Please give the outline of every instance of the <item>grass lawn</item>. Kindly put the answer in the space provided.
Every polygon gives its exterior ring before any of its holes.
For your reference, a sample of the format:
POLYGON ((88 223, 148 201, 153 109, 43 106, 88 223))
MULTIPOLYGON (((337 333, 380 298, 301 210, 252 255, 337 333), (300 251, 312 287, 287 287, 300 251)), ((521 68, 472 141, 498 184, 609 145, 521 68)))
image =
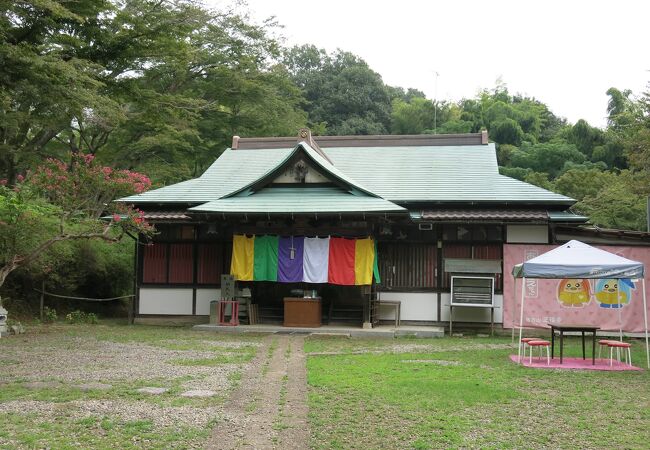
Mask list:
POLYGON ((255 355, 262 338, 255 336, 235 336, 196 332, 186 328, 109 325, 55 325, 30 327, 28 334, 3 338, 0 344, 0 449, 27 448, 112 448, 202 448, 215 422, 220 416, 223 403, 240 379, 243 368, 255 355), (189 398, 182 396, 183 392, 198 389, 212 390, 217 394, 207 398, 189 398), (137 389, 144 386, 167 388, 163 395, 140 394, 137 389))
MULTIPOLYGON (((517 351, 508 338, 449 338, 429 340, 360 340, 316 337, 307 339, 310 418, 313 448, 417 448, 648 448, 650 424, 650 376, 648 372, 616 372, 545 370, 520 367, 509 360, 508 355, 517 351)), ((576 356, 581 354, 579 338, 565 339, 565 355, 576 356)), ((637 366, 645 363, 645 350, 640 340, 633 346, 633 361, 637 366)))

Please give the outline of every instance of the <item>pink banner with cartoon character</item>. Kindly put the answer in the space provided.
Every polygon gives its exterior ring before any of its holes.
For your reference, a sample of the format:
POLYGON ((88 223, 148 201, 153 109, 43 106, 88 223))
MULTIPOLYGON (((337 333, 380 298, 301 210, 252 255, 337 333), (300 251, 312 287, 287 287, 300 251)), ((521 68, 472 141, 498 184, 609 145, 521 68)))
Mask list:
MULTIPOLYGON (((641 280, 583 279, 526 279, 524 289, 526 299, 524 311, 524 327, 544 327, 548 324, 586 324, 599 326, 603 330, 619 330, 621 324, 624 331, 633 332, 644 332, 642 287, 641 280)), ((504 244, 504 298, 503 327, 508 328, 519 325, 520 315, 521 279, 516 279, 516 297, 514 291, 512 272, 513 266, 542 254, 558 246, 548 245, 519 244, 504 244)), ((635 261, 643 262, 647 271, 650 270, 650 248, 613 246, 594 246, 601 249, 635 261)))

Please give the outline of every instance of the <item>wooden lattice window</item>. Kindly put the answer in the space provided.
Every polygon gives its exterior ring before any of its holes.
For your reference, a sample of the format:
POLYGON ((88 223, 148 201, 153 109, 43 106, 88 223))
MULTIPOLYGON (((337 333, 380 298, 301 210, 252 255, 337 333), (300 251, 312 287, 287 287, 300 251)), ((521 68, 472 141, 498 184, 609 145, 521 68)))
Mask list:
POLYGON ((408 243, 380 243, 378 251, 379 267, 382 280, 382 287, 391 289, 398 288, 427 289, 436 287, 437 251, 436 244, 408 243))

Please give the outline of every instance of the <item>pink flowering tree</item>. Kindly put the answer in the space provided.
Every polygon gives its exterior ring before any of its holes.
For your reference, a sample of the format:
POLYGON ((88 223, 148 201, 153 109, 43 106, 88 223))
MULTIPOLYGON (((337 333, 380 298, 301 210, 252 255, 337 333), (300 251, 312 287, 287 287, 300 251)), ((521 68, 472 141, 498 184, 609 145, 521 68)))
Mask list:
POLYGON ((96 164, 93 155, 72 154, 68 163, 55 159, 48 159, 35 170, 17 178, 16 186, 9 187, 0 179, 0 288, 11 271, 35 262, 57 242, 84 239, 100 239, 108 241, 118 241, 126 234, 133 236, 140 234, 151 235, 154 230, 146 221, 142 212, 128 205, 113 202, 118 198, 146 191, 152 184, 145 175, 127 170, 117 170, 96 164))

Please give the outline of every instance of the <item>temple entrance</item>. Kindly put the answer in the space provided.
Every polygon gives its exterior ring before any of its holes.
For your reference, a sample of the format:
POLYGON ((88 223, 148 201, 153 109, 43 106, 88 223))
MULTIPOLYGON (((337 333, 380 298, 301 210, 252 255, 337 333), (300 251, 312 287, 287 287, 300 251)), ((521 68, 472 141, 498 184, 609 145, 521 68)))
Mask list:
POLYGON ((249 288, 251 295, 251 303, 257 306, 260 323, 265 324, 282 325, 285 320, 285 299, 297 299, 301 298, 316 299, 320 301, 321 325, 340 325, 359 326, 368 321, 369 313, 374 320, 378 321, 378 306, 373 307, 369 303, 369 293, 376 290, 366 286, 343 286, 328 284, 294 283, 252 282, 237 282, 237 288, 241 291, 249 288))

